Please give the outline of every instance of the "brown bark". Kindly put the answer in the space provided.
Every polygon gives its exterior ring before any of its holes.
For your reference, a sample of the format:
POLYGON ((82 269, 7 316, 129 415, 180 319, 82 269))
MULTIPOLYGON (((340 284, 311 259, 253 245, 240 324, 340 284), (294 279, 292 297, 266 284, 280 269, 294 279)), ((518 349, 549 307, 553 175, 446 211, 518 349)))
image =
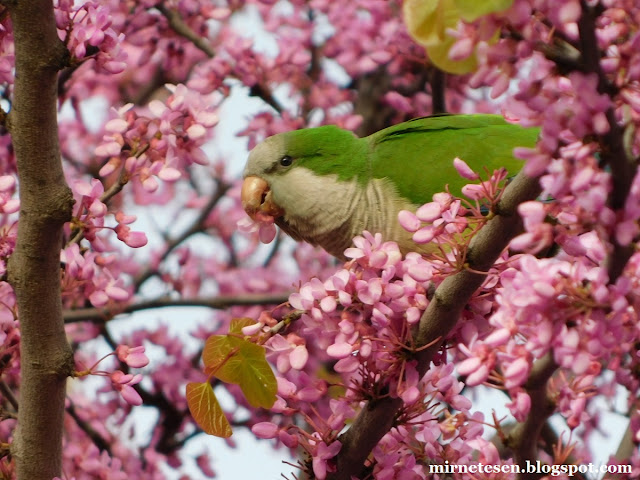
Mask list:
POLYGON ((21 207, 16 249, 9 261, 9 281, 16 292, 21 334, 21 382, 18 424, 11 450, 16 462, 18 479, 49 480, 61 474, 62 437, 66 379, 73 370, 72 354, 65 335, 60 292, 60 253, 63 224, 70 219, 73 198, 64 178, 60 158, 57 124, 57 73, 67 60, 68 52, 58 39, 51 0, 32 0, 8 3, 15 39, 16 77, 13 104, 8 119, 17 160, 21 207))

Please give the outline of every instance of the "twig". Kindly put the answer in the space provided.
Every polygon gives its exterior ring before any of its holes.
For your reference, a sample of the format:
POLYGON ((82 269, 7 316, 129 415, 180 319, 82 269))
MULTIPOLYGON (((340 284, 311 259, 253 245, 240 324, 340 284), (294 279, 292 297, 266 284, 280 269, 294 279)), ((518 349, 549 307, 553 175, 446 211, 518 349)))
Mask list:
POLYGON ((428 79, 431 90, 432 106, 432 113, 434 114, 447 113, 445 92, 446 88, 446 73, 434 66, 429 71, 428 79))
POLYGON ((276 236, 276 237, 268 254, 265 259, 262 263, 263 268, 268 267, 276 257, 276 255, 280 249, 282 242, 282 233, 280 230, 276 236))
POLYGON ((516 462, 520 467, 519 480, 532 480, 541 477, 543 473, 527 473, 526 463, 537 458, 537 445, 540 434, 549 416, 553 413, 555 406, 554 402, 547 396, 547 382, 559 366, 554 362, 552 353, 548 353, 534 364, 525 388, 531 399, 531 408, 524 422, 520 423, 514 428, 506 442, 507 446, 513 449, 516 462))
MULTIPOLYGON (((307 121, 309 121, 311 113, 315 107, 311 101, 310 96, 313 85, 318 83, 322 72, 321 61, 321 46, 312 43, 310 47, 311 60, 307 73, 308 81, 302 86, 301 91, 303 99, 300 115, 303 118, 307 121)), ((313 23, 316 17, 313 9, 308 9, 308 18, 313 30, 313 23)))
POLYGON ((160 2, 154 6, 167 20, 171 29, 179 35, 189 40, 199 49, 206 54, 209 58, 213 58, 215 56, 215 52, 213 48, 208 42, 195 32, 185 23, 180 15, 174 10, 168 8, 161 2, 160 2))
MULTIPOLYGON (((152 406, 158 409, 160 416, 160 420, 155 428, 160 428, 160 436, 151 435, 150 442, 154 442, 154 449, 159 452, 165 454, 170 454, 183 446, 186 441, 186 437, 181 440, 175 438, 180 431, 180 427, 188 414, 188 409, 179 410, 177 406, 170 402, 161 390, 151 393, 139 384, 132 386, 140 396, 145 406, 152 406)), ((101 326, 102 334, 106 343, 115 351, 118 344, 109 331, 106 324, 101 326)), ((129 366, 120 360, 120 367, 123 372, 129 373, 129 366)))
POLYGON ((105 451, 111 456, 111 450, 109 442, 102 437, 92 426, 78 415, 74 405, 70 402, 66 408, 67 413, 72 417, 80 429, 84 431, 87 435, 100 451, 105 451))
MULTIPOLYGON (((175 33, 190 41, 210 58, 215 57, 215 51, 209 42, 191 29, 184 21, 177 11, 167 8, 161 1, 155 5, 156 9, 164 16, 175 33)), ((266 103, 279 113, 283 111, 282 107, 275 99, 270 89, 262 84, 250 85, 250 95, 259 97, 266 103)))
POLYGON ((232 306, 275 305, 288 301, 288 293, 280 294, 250 294, 230 296, 208 297, 203 297, 187 299, 175 299, 167 297, 131 304, 119 310, 114 310, 95 308, 87 308, 64 310, 63 312, 65 323, 71 323, 87 321, 98 323, 103 323, 120 314, 126 314, 144 310, 172 307, 205 307, 213 309, 224 309, 232 306))
MULTIPOLYGON (((160 258, 158 264, 167 258, 170 253, 177 247, 190 237, 195 234, 202 232, 205 228, 206 221, 213 209, 231 186, 225 183, 219 182, 215 193, 208 202, 202 209, 192 225, 175 238, 167 240, 166 248, 160 258)), ((148 267, 133 281, 137 289, 147 280, 152 276, 158 273, 156 268, 148 267)))
POLYGON ((0 392, 12 406, 15 410, 17 412, 19 408, 19 404, 16 398, 13 393, 4 380, 0 381, 0 392))
MULTIPOLYGON (((610 127, 608 132, 599 138, 603 162, 611 168, 613 185, 609 200, 609 206, 613 209, 618 211, 623 209, 637 171, 637 164, 628 157, 623 140, 623 131, 617 121, 613 105, 606 110, 606 117, 610 127)), ((582 14, 578 23, 582 60, 586 67, 587 71, 595 73, 598 78, 598 93, 611 95, 614 89, 608 80, 600 65, 601 53, 597 43, 596 32, 596 12, 585 0, 581 0, 582 14)), ((624 246, 619 244, 614 235, 611 240, 614 247, 605 262, 609 276, 609 281, 613 284, 622 273, 624 268, 634 251, 633 245, 624 246)))

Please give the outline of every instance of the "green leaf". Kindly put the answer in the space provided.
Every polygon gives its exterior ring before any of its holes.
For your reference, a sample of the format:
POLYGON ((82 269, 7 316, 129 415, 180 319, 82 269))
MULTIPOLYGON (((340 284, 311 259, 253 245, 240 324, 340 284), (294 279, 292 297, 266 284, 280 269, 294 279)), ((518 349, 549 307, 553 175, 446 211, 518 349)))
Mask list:
POLYGON ((425 47, 427 54, 432 63, 440 69, 450 74, 463 75, 476 70, 477 66, 477 61, 475 53, 464 59, 460 60, 453 60, 449 58, 449 52, 455 41, 452 37, 447 36, 447 38, 441 43, 425 47))
POLYGON ((229 369, 227 365, 239 351, 241 344, 243 340, 231 335, 212 335, 206 340, 202 355, 204 365, 206 374, 215 376, 224 382, 238 384, 240 379, 236 374, 235 369, 229 369))
POLYGON ((252 325, 256 323, 253 319, 246 317, 240 318, 233 318, 230 323, 229 332, 230 334, 234 334, 242 335, 242 328, 252 325))
POLYGON ((212 386, 208 382, 204 383, 196 383, 192 382, 187 384, 186 391, 186 398, 189 410, 197 424, 202 428, 204 432, 210 435, 226 438, 232 435, 232 429, 214 394, 212 386))
MULTIPOLYGON (((403 14, 405 23, 410 34, 414 40, 425 48, 431 62, 445 72, 456 74, 465 74, 477 69, 477 61, 475 51, 467 58, 459 60, 453 60, 449 58, 449 53, 456 39, 447 33, 447 29, 456 29, 459 21, 472 22, 486 15, 508 9, 513 4, 513 0, 403 0, 403 14)), ((497 29, 488 43, 496 43, 499 33, 497 29)))
POLYGON ((460 13, 462 19, 467 22, 472 22, 481 17, 489 14, 506 10, 512 6, 514 0, 484 0, 480 1, 476 0, 455 0, 455 3, 460 13))
POLYGON ((433 45, 441 42, 444 31, 439 28, 443 23, 437 20, 442 12, 438 0, 405 0, 403 3, 403 13, 404 21, 410 34, 416 42, 424 46, 433 45))
POLYGON ((254 407, 270 408, 276 400, 275 396, 277 389, 276 379, 270 366, 266 360, 265 349, 261 346, 233 335, 214 335, 207 339, 202 355, 205 366, 205 373, 212 375, 225 382, 239 385, 248 401, 254 407))
POLYGON ((460 21, 461 15, 455 0, 404 0, 403 5, 404 20, 410 34, 416 42, 424 46, 432 63, 442 70, 453 74, 464 74, 474 70, 478 64, 474 53, 464 60, 451 60, 448 54, 456 39, 447 34, 446 29, 455 29, 460 21))
POLYGON ((265 351, 264 347, 252 343, 244 340, 240 353, 243 358, 237 365, 241 381, 238 383, 248 401, 252 406, 257 407, 270 408, 276 401, 277 384, 275 376, 270 366, 266 360, 265 351))
POLYGON ((460 18, 460 14, 455 4, 454 0, 404 0, 403 7, 404 20, 411 35, 418 43, 426 47, 439 44, 443 42, 447 36, 446 31, 447 28, 455 28, 460 18))

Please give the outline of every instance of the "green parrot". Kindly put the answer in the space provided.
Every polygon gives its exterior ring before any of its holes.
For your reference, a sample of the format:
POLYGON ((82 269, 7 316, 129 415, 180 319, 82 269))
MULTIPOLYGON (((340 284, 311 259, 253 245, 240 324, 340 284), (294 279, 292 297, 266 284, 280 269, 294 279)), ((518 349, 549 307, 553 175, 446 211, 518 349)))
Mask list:
POLYGON ((384 239, 397 242, 402 252, 427 250, 412 241, 412 234, 400 227, 397 214, 402 210, 414 211, 423 204, 431 201, 434 194, 445 190, 447 185, 452 195, 461 196, 461 188, 470 181, 462 178, 453 165, 454 157, 460 157, 475 171, 483 173, 485 166, 490 172, 504 166, 512 177, 521 169, 523 162, 514 158, 512 152, 515 147, 534 147, 540 129, 508 124, 501 115, 474 114, 470 115, 440 115, 418 118, 384 129, 364 138, 358 138, 352 132, 333 126, 324 126, 281 133, 268 138, 251 150, 243 176, 242 195, 243 208, 254 219, 269 218, 294 239, 320 246, 336 257, 344 259, 344 250, 352 245, 352 239, 366 230, 372 233, 380 232, 384 239))

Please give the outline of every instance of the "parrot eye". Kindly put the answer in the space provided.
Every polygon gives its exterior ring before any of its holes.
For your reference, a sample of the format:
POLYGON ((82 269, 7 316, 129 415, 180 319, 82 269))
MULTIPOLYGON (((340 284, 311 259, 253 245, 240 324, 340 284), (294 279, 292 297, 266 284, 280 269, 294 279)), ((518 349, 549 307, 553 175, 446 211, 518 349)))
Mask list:
POLYGON ((290 166, 293 162, 293 158, 287 154, 280 159, 280 165, 286 167, 290 166))

